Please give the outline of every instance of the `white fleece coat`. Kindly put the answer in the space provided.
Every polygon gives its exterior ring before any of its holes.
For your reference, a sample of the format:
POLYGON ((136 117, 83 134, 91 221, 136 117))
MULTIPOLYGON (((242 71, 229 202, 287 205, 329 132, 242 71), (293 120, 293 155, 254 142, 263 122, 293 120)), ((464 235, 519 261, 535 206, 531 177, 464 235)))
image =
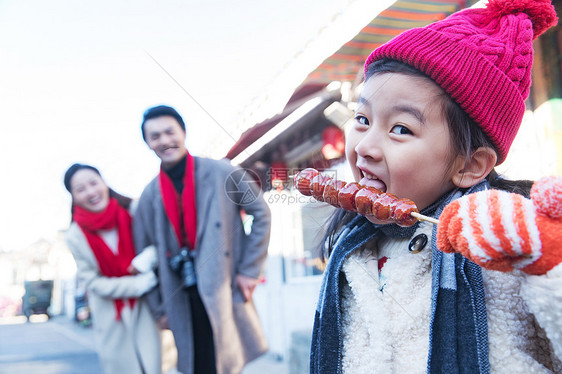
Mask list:
POLYGON ((77 276, 85 285, 88 292, 88 303, 91 311, 96 345, 102 366, 105 374, 154 374, 161 373, 161 349, 159 333, 149 308, 141 296, 146 292, 151 283, 149 278, 154 275, 147 273, 134 276, 112 277, 106 277, 100 273, 99 266, 83 232, 76 223, 72 223, 66 234, 67 244, 77 264, 77 276), (122 320, 116 320, 116 312, 113 300, 117 298, 138 298, 133 309, 124 306, 122 320))
MULTIPOLYGON (((425 373, 427 369, 431 296, 431 244, 419 253, 410 253, 408 248, 411 238, 401 240, 382 240, 378 243, 371 242, 363 249, 355 252, 347 259, 343 267, 347 282, 343 291, 342 313, 344 338, 342 365, 344 373, 425 373), (378 274, 378 259, 384 256, 388 258, 378 274)), ((521 272, 504 273, 482 269, 486 296, 486 305, 488 321, 489 359, 492 373, 562 373, 562 307, 562 264, 545 276, 528 276, 521 272)), ((431 224, 422 224, 413 237, 423 232, 431 239, 431 224)))

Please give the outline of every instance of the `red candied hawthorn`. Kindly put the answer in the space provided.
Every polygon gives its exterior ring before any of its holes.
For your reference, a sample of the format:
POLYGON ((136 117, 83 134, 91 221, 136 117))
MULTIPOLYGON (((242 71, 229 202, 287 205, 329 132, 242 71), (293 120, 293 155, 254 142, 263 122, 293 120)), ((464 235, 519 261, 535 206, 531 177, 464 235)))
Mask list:
POLYGON ((419 212, 417 207, 413 201, 408 199, 402 198, 397 201, 395 208, 393 212, 393 218, 397 225, 404 227, 409 227, 415 224, 418 220, 410 214, 414 212, 417 213, 419 212))
POLYGON ((336 207, 340 207, 338 199, 339 192, 346 184, 346 182, 338 180, 330 179, 325 185, 323 197, 323 201, 332 205, 336 207))
POLYGON ((311 179, 319 174, 318 170, 311 168, 306 168, 299 172, 294 178, 295 186, 300 193, 307 196, 311 196, 312 194, 310 189, 310 185, 311 179))
POLYGON ((355 194, 355 204, 357 212, 362 215, 368 216, 373 214, 373 203, 376 199, 382 192, 374 187, 369 186, 365 186, 355 194))
POLYGON ((373 206, 372 213, 378 220, 385 221, 392 219, 392 215, 395 207, 398 200, 397 196, 391 193, 381 193, 373 202, 373 206))
POLYGON ((323 195, 325 188, 327 182, 332 179, 328 175, 324 174, 318 174, 311 179, 310 184, 310 189, 313 197, 317 200, 321 202, 323 202, 323 195))
POLYGON ((357 193, 363 186, 356 182, 352 182, 346 184, 339 192, 338 197, 338 201, 341 208, 352 211, 356 211, 356 206, 355 197, 357 193))

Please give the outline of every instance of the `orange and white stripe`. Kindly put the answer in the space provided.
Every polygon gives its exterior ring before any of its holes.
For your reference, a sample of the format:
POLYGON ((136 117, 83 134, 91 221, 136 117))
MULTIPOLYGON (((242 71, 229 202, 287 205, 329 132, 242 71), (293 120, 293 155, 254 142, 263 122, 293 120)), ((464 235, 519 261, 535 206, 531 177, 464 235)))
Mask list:
POLYGON ((491 261, 496 261, 506 257, 520 257, 521 259, 510 264, 514 267, 519 269, 534 263, 541 255, 542 246, 539 233, 536 223, 536 211, 531 200, 518 195, 496 190, 490 190, 485 193, 470 194, 459 199, 458 217, 462 223, 462 228, 459 234, 465 238, 470 252, 484 263, 491 261))

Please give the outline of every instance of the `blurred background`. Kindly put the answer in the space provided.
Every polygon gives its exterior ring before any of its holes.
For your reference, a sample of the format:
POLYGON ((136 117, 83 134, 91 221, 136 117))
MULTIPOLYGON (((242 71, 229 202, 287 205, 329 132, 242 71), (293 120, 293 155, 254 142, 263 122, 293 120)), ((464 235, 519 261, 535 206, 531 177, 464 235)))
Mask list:
MULTIPOLYGON (((318 256, 318 245, 330 207, 306 198, 294 190, 289 176, 308 166, 336 174, 339 179, 351 179, 343 161, 343 141, 362 83, 362 64, 368 54, 376 47, 408 28, 423 26, 477 2, 468 0, 385 0, 235 1, 137 1, 133 3, 103 0, 97 2, 0 0, 0 105, 3 134, 0 138, 1 161, 0 226, 0 326, 23 322, 36 315, 62 318, 86 330, 91 324, 84 287, 75 281, 75 264, 64 242, 64 233, 70 222, 70 197, 62 184, 63 173, 74 161, 97 166, 110 187, 135 199, 158 171, 159 161, 141 139, 140 126, 143 111, 150 106, 165 104, 175 107, 187 122, 187 147, 193 155, 227 159, 258 174, 265 198, 273 213, 273 230, 264 280, 254 296, 270 345, 270 356, 293 373, 308 372, 308 344, 323 266, 318 256)), ((508 159, 498 170, 511 178, 533 179, 562 172, 562 30, 557 26, 536 40, 533 84, 523 124, 508 159)), ((559 15, 561 5, 554 0, 559 15)))

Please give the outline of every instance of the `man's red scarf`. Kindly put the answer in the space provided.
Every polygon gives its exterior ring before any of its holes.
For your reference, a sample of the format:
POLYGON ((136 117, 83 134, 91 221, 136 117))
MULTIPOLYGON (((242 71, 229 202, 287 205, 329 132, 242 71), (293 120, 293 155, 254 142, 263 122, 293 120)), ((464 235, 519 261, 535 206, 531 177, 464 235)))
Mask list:
POLYGON ((175 231, 180 247, 186 246, 191 250, 195 249, 196 241, 197 215, 195 195, 194 158, 186 151, 186 167, 183 178, 183 188, 181 196, 177 192, 172 181, 165 171, 161 169, 159 176, 160 187, 165 211, 167 216, 175 231), (181 224, 183 221, 183 229, 181 224))
MULTIPOLYGON (((73 218, 82 230, 97 260, 100 271, 104 276, 111 277, 118 277, 130 275, 127 269, 135 255, 135 251, 133 242, 131 224, 132 220, 128 211, 118 204, 116 198, 111 198, 108 205, 104 211, 97 213, 86 210, 78 206, 74 206, 73 218), (109 230, 117 228, 118 234, 118 250, 115 255, 98 233, 101 230, 109 230)), ((124 305, 124 299, 115 299, 116 319, 121 320, 121 311, 124 305)), ((128 299, 130 307, 133 308, 136 299, 128 299)))

